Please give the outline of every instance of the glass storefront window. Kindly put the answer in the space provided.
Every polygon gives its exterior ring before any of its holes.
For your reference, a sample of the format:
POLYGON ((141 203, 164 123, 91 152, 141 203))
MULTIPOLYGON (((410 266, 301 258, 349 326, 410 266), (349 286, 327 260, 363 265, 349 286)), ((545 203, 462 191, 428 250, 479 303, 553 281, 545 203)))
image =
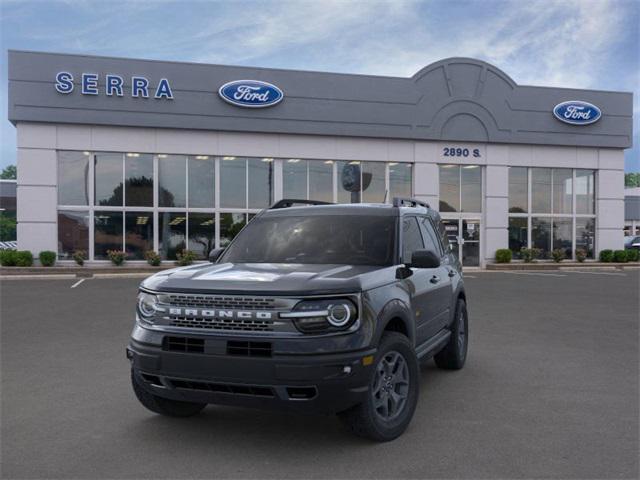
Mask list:
POLYGON ((148 207, 153 206, 153 156, 148 154, 128 153, 125 156, 125 202, 126 206, 143 206, 148 207))
POLYGON ((265 208, 272 204, 273 180, 273 158, 264 158, 260 159, 248 159, 248 181, 249 185, 248 194, 248 208, 265 208))
POLYGON ((60 259, 71 259, 74 252, 80 250, 84 251, 88 256, 89 248, 89 225, 90 219, 88 211, 68 211, 60 210, 57 215, 58 229, 58 255, 60 259))
POLYGON ((189 233, 188 246, 189 250, 193 251, 201 259, 207 259, 209 254, 215 247, 215 237, 216 229, 214 213, 195 213, 191 212, 188 216, 188 227, 189 233))
POLYGON ((298 159, 288 159, 283 161, 283 198, 298 199, 307 199, 307 161, 298 159))
POLYGON ((94 259, 108 259, 107 250, 123 250, 123 212, 112 212, 96 211, 94 214, 94 259))
POLYGON ((246 159, 241 157, 222 157, 220 164, 220 204, 221 208, 246 208, 246 194, 247 190, 246 179, 246 159))
POLYGON ((58 180, 58 205, 88 205, 89 201, 89 164, 90 152, 58 151, 58 166, 57 170, 58 180))
POLYGON ((361 162, 362 178, 362 202, 367 203, 380 203, 384 202, 385 196, 385 178, 386 164, 382 162, 361 162))
POLYGON ((186 248, 186 212, 159 212, 158 219, 159 245, 159 252, 162 259, 176 260, 176 253, 180 252, 186 248))
POLYGON ((465 165, 461 167, 461 212, 482 212, 482 171, 479 165, 465 165))
POLYGON ((440 193, 439 208, 440 212, 456 212, 460 211, 460 168, 456 165, 439 165, 439 185, 440 193))
POLYGON ((188 197, 188 204, 190 208, 215 208, 215 159, 208 156, 192 156, 188 157, 188 176, 189 180, 188 197))
POLYGON ((573 229, 572 218, 559 218, 555 217, 552 222, 553 224, 553 249, 562 249, 565 253, 565 258, 570 259, 573 257, 572 246, 572 235, 573 229))
POLYGON ((509 213, 526 213, 528 210, 528 169, 525 167, 509 167, 509 213))
POLYGON ((394 197, 412 197, 412 163, 401 163, 391 162, 388 164, 389 172, 389 195, 387 201, 391 202, 394 197))
POLYGON ((239 213, 220 213, 220 247, 226 247, 246 224, 246 218, 245 214, 239 213))
POLYGON ((309 186, 309 199, 328 202, 333 202, 333 161, 308 161, 308 172, 309 178, 308 182, 309 186))
POLYGON ((158 205, 161 207, 186 207, 186 157, 178 155, 158 155, 158 179, 159 183, 158 192, 158 205))
POLYGON ((532 248, 536 248, 540 250, 540 258, 546 259, 550 257, 551 245, 551 218, 539 217, 533 217, 531 220, 531 236, 532 248))
POLYGON ((514 258, 520 258, 520 252, 522 248, 526 248, 528 244, 528 228, 527 224, 528 222, 527 218, 517 217, 510 217, 508 226, 509 244, 509 248, 512 252, 514 258))
POLYGON ((595 218, 576 218, 576 227, 575 236, 576 249, 584 249, 587 253, 587 258, 594 258, 595 240, 595 218))
POLYGON ((94 160, 95 164, 94 169, 94 183, 95 187, 94 196, 95 205, 102 206, 123 206, 123 154, 119 153, 96 153, 94 160))
POLYGON ((551 169, 547 168, 531 168, 531 175, 532 202, 531 211, 534 213, 551 213, 551 178, 552 176, 551 169))
POLYGON ((572 202, 573 190, 572 186, 573 182, 573 171, 570 169, 553 169, 553 213, 558 214, 572 214, 572 202))
POLYGON ((576 208, 576 214, 595 214, 595 172, 592 170, 575 170, 575 186, 576 208))
POLYGON ((144 254, 146 251, 153 250, 153 212, 125 212, 125 251, 128 253, 127 260, 144 260, 144 254))

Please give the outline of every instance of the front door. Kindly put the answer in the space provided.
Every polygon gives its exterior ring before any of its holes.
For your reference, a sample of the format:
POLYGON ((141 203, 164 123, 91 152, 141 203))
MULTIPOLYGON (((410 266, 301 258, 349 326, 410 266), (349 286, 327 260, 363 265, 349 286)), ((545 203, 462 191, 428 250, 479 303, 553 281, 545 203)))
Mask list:
POLYGON ((480 266, 480 219, 464 219, 457 218, 453 219, 443 219, 442 221, 445 227, 452 250, 459 258, 463 266, 470 267, 476 267, 480 266))

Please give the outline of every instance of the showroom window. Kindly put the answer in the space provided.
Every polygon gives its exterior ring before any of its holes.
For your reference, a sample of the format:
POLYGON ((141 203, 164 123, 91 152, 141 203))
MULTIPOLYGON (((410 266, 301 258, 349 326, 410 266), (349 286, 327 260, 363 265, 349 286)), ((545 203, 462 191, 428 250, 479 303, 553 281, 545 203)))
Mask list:
POLYGON ((125 250, 130 261, 144 261, 145 251, 156 250, 163 260, 175 260, 178 253, 185 249, 193 251, 198 259, 206 259, 213 248, 226 246, 253 216, 274 202, 276 175, 281 175, 283 198, 307 198, 331 202, 382 202, 388 190, 387 202, 395 196, 410 196, 412 188, 412 164, 396 162, 370 162, 199 155, 153 154, 133 152, 98 152, 58 151, 58 251, 60 259, 71 259, 74 251, 85 250, 88 260, 108 260, 107 250, 125 250))
POLYGON ((540 250, 542 258, 550 258, 552 250, 557 249, 563 250, 566 258, 574 259, 576 249, 584 249, 587 253, 588 258, 593 258, 595 249, 595 171, 579 169, 509 167, 509 246, 515 258, 520 258, 521 248, 536 248, 540 250))
POLYGON ((439 208, 440 212, 453 212, 480 213, 482 210, 482 168, 478 165, 439 165, 439 187, 440 191, 439 204, 439 208))

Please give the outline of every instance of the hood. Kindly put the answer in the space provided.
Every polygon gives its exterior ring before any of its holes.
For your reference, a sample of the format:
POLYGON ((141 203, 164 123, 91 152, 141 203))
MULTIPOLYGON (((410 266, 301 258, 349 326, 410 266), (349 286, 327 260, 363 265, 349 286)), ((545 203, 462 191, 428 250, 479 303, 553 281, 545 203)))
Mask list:
POLYGON ((395 281, 395 267, 335 265, 318 264, 224 263, 222 264, 201 264, 159 272, 143 281, 141 287, 156 291, 179 292, 246 294, 311 295, 360 292, 395 281))

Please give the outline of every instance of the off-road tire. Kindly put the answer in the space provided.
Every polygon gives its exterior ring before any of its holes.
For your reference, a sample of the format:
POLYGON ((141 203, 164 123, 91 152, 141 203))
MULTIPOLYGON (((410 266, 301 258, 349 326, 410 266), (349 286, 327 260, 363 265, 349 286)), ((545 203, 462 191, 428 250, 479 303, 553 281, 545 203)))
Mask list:
POLYGON ((367 393, 367 400, 360 404, 338 415, 342 422, 356 435, 376 441, 383 442, 395 439, 405 431, 413 416, 417 404, 419 391, 419 366, 414 347, 406 336, 395 332, 386 332, 382 337, 372 368, 371 379, 367 393), (408 378, 408 387, 405 402, 397 417, 387 421, 383 420, 379 415, 374 406, 374 386, 382 359, 389 355, 399 355, 406 363, 408 378))
POLYGON ((438 353, 433 357, 438 368, 450 370, 458 370, 463 368, 467 357, 468 341, 468 315, 465 301, 459 298, 456 305, 456 310, 454 320, 451 329, 451 336, 446 346, 438 353))
POLYGON ((206 407, 207 403, 198 403, 178 401, 164 398, 154 395, 146 390, 140 385, 138 377, 132 369, 131 371, 131 377, 133 389, 136 396, 140 403, 149 410, 155 413, 167 416, 176 417, 188 417, 193 416, 199 413, 206 407))

